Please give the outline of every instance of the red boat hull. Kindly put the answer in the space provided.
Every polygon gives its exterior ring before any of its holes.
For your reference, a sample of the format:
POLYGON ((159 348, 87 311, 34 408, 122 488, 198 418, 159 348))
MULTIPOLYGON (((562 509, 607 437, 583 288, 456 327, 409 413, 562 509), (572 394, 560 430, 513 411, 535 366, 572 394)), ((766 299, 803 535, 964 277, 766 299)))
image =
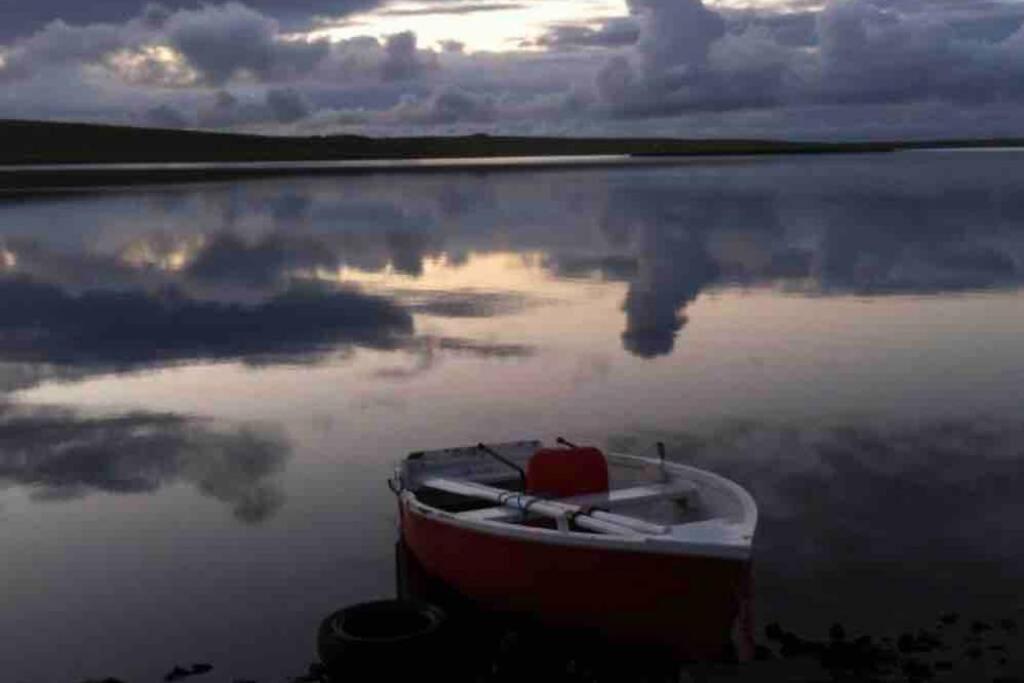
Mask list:
POLYGON ((456 526, 418 513, 411 507, 402 510, 402 529, 405 545, 425 571, 485 608, 503 612, 529 614, 554 627, 594 629, 611 640, 665 648, 680 659, 700 660, 717 659, 730 652, 743 656, 750 646, 750 561, 594 548, 512 538, 456 526))

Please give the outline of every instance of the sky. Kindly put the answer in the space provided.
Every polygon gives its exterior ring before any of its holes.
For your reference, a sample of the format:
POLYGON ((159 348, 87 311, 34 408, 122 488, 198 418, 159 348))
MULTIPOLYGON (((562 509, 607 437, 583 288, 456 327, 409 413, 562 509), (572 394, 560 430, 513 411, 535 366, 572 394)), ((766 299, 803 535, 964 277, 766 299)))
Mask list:
POLYGON ((684 137, 776 137, 818 139, 1024 135, 1024 0, 240 0, 222 1, 70 0, 4 0, 0 5, 0 118, 29 118, 287 134, 413 135, 417 134, 668 135, 684 137))

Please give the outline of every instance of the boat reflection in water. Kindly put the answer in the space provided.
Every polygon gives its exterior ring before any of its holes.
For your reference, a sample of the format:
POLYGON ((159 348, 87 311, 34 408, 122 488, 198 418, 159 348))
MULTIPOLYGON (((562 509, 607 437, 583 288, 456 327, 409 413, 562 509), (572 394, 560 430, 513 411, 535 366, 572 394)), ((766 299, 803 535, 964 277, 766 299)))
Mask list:
POLYGON ((620 664, 640 657, 649 665, 671 667, 673 662, 751 657, 753 646, 750 606, 750 551, 757 519, 755 502, 741 487, 711 472, 646 458, 602 453, 594 448, 545 448, 533 441, 415 453, 403 462, 397 475, 402 537, 398 550, 399 595, 441 604, 456 617, 455 628, 485 639, 476 650, 483 656, 510 633, 530 633, 534 641, 523 657, 550 667, 582 655, 592 661, 596 653, 628 652, 620 664))

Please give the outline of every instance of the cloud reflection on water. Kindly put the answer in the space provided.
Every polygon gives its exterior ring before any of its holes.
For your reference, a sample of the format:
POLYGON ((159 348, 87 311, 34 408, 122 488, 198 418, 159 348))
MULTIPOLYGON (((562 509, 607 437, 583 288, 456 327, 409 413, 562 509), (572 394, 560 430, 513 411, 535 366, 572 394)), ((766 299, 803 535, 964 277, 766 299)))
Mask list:
MULTIPOLYGON (((67 236, 44 227, 60 220, 34 218, 31 202, 8 205, 33 232, 0 223, 8 270, 81 293, 98 287, 146 290, 146 297, 170 287, 212 308, 244 300, 254 316, 276 309, 274 302, 300 280, 347 284, 352 273, 373 273, 421 281, 415 289, 395 283, 379 291, 394 309, 380 320, 385 335, 403 326, 401 316, 485 317, 519 311, 530 292, 506 290, 496 277, 487 291, 452 292, 434 279, 463 266, 471 253, 541 254, 549 277, 624 282, 622 347, 645 359, 670 354, 687 320, 686 308, 703 293, 725 287, 772 287, 794 294, 872 296, 943 293, 1020 286, 1023 256, 1024 182, 1008 171, 1014 159, 951 160, 938 156, 895 155, 885 162, 855 158, 696 165, 678 168, 571 171, 534 175, 490 173, 437 176, 369 176, 346 179, 344 191, 331 179, 299 179, 141 192, 146 226, 125 219, 138 214, 138 206, 120 197, 93 196, 55 203, 46 209, 83 230, 76 245, 62 245, 67 236)), ((343 342, 347 333, 332 323, 340 309, 325 307, 324 324, 343 342)), ((315 334, 305 341, 311 350, 326 340, 315 334)), ((268 324, 267 339, 287 332, 268 324)), ((352 293, 347 303, 365 308, 352 293)))
POLYGON ((641 248, 640 266, 637 276, 630 279, 630 286, 622 307, 626 314, 626 330, 622 333, 623 348, 638 356, 648 358, 672 353, 677 332, 686 324, 686 317, 681 311, 700 294, 703 289, 713 283, 718 275, 718 267, 699 242, 699 237, 685 231, 653 230, 641 248))
MULTIPOLYGON (((51 379, 72 380, 93 374, 134 370, 193 361, 238 360, 257 365, 317 361, 329 355, 336 359, 355 347, 419 353, 423 340, 415 333, 414 314, 448 318, 482 318, 519 311, 529 303, 523 295, 489 291, 397 290, 373 294, 352 285, 317 276, 317 269, 335 273, 344 264, 343 247, 319 237, 270 234, 253 241, 225 231, 207 236, 154 234, 149 241, 134 239, 113 257, 89 252, 73 253, 49 248, 38 239, 14 238, 2 242, 6 262, 0 273, 0 359, 6 369, 2 386, 8 391, 51 379)), ((510 355, 509 349, 521 350, 521 345, 448 338, 435 349, 472 348, 480 354, 510 355)))
POLYGON ((758 502, 760 518, 756 555, 757 581, 766 621, 785 616, 809 625, 850 620, 868 628, 877 623, 880 604, 898 594, 901 613, 891 615, 893 629, 930 622, 939 613, 968 603, 973 609, 1010 610, 1020 607, 1005 600, 1024 569, 1020 548, 1024 540, 1024 504, 1018 492, 1024 487, 1024 422, 1004 419, 965 418, 909 421, 852 419, 813 423, 725 422, 688 432, 613 438, 615 447, 630 448, 642 440, 664 439, 674 460, 720 472, 746 485, 758 502))
POLYGON ((0 354, 5 360, 119 368, 173 361, 229 358, 293 356, 347 343, 380 348, 395 347, 396 339, 412 333, 412 316, 388 300, 350 290, 296 286, 255 305, 194 300, 173 289, 152 293, 141 291, 90 290, 74 296, 53 285, 20 278, 0 280, 0 354))
POLYGON ((283 436, 253 425, 221 430, 206 421, 176 415, 139 412, 100 416, 53 408, 0 405, 0 489, 9 486, 25 488, 36 501, 63 501, 81 498, 96 493, 121 494, 153 493, 177 482, 187 482, 201 494, 226 504, 238 520, 251 525, 272 517, 285 501, 278 480, 291 450, 283 436))

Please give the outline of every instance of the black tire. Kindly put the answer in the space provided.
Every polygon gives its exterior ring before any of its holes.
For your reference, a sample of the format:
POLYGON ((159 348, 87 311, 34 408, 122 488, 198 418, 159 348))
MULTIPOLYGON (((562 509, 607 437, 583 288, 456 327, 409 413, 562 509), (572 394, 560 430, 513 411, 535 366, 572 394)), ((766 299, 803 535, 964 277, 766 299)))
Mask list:
POLYGON ((428 671, 443 659, 443 627, 446 621, 446 614, 438 607, 415 600, 383 600, 352 605, 332 613, 321 622, 317 637, 317 648, 320 659, 334 678, 372 674, 379 676, 393 676, 407 674, 412 669, 428 671))

